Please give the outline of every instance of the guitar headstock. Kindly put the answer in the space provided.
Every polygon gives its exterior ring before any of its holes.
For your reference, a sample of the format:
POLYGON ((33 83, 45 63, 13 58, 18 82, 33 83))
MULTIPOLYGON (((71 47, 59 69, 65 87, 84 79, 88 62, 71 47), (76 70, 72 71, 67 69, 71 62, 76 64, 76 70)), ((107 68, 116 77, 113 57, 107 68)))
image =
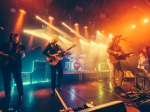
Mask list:
POLYGON ((73 47, 77 46, 77 44, 72 44, 72 48, 73 47))

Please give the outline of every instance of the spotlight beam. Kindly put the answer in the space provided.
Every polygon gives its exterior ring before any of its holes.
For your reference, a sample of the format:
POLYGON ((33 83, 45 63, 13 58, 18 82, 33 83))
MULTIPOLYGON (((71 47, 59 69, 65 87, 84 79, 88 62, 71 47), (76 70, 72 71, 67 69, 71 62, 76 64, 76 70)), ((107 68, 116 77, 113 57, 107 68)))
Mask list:
POLYGON ((67 28, 73 33, 82 39, 82 40, 86 40, 84 37, 79 34, 74 30, 68 26, 68 25, 63 22, 62 24, 67 28))
POLYGON ((36 16, 36 18, 44 23, 52 28, 56 31, 63 35, 64 35, 71 38, 71 36, 57 28, 47 22, 38 16, 36 16))

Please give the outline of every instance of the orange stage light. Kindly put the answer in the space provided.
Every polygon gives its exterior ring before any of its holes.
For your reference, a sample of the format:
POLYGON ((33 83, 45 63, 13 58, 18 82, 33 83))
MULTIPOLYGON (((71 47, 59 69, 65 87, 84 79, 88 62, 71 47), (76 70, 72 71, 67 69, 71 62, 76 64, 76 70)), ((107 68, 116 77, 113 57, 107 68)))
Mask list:
POLYGON ((136 28, 136 25, 132 25, 132 28, 136 28))
POLYGON ((146 23, 148 22, 148 19, 144 19, 143 22, 146 23))
POLYGON ((26 12, 22 9, 19 10, 19 11, 24 14, 26 14, 26 12))
POLYGON ((14 30, 14 32, 18 32, 19 33, 22 26, 24 15, 25 14, 27 13, 22 9, 18 10, 21 12, 16 23, 14 30))

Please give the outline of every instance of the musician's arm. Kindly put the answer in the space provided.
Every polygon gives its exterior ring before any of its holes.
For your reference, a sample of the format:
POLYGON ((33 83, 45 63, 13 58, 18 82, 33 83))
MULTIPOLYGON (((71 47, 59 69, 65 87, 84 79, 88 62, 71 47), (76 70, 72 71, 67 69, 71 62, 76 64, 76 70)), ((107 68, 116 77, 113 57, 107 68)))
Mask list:
POLYGON ((64 50, 63 50, 61 46, 58 45, 58 47, 60 52, 58 53, 64 53, 64 55, 68 52, 64 50))
POLYGON ((50 42, 43 51, 43 55, 44 55, 48 57, 49 57, 52 55, 49 53, 48 52, 50 48, 50 42))
POLYGON ((26 56, 25 51, 25 46, 23 45, 21 45, 21 52, 20 53, 22 58, 24 58, 26 56))
POLYGON ((111 43, 109 45, 108 44, 107 53, 112 54, 112 55, 115 54, 119 53, 111 49, 113 45, 113 43, 111 43))

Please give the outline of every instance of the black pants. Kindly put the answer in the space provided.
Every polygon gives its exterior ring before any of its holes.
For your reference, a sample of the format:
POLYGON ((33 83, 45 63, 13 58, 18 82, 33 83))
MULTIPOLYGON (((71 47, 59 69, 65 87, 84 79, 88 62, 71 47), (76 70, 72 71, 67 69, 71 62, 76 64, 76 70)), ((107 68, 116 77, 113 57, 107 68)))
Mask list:
POLYGON ((63 72, 62 62, 60 61, 59 61, 56 66, 50 66, 51 70, 51 89, 53 89, 53 91, 56 87, 56 82, 58 86, 60 86, 61 84, 61 83, 63 72), (57 77, 56 72, 58 72, 58 76, 57 77), (56 81, 57 78, 57 83, 56 81))
POLYGON ((13 76, 17 86, 18 93, 21 97, 23 94, 23 85, 21 75, 22 68, 22 64, 20 63, 18 64, 10 64, 6 66, 1 68, 3 78, 4 86, 5 96, 10 96, 11 92, 10 94, 11 88, 11 73, 13 73, 13 76))

